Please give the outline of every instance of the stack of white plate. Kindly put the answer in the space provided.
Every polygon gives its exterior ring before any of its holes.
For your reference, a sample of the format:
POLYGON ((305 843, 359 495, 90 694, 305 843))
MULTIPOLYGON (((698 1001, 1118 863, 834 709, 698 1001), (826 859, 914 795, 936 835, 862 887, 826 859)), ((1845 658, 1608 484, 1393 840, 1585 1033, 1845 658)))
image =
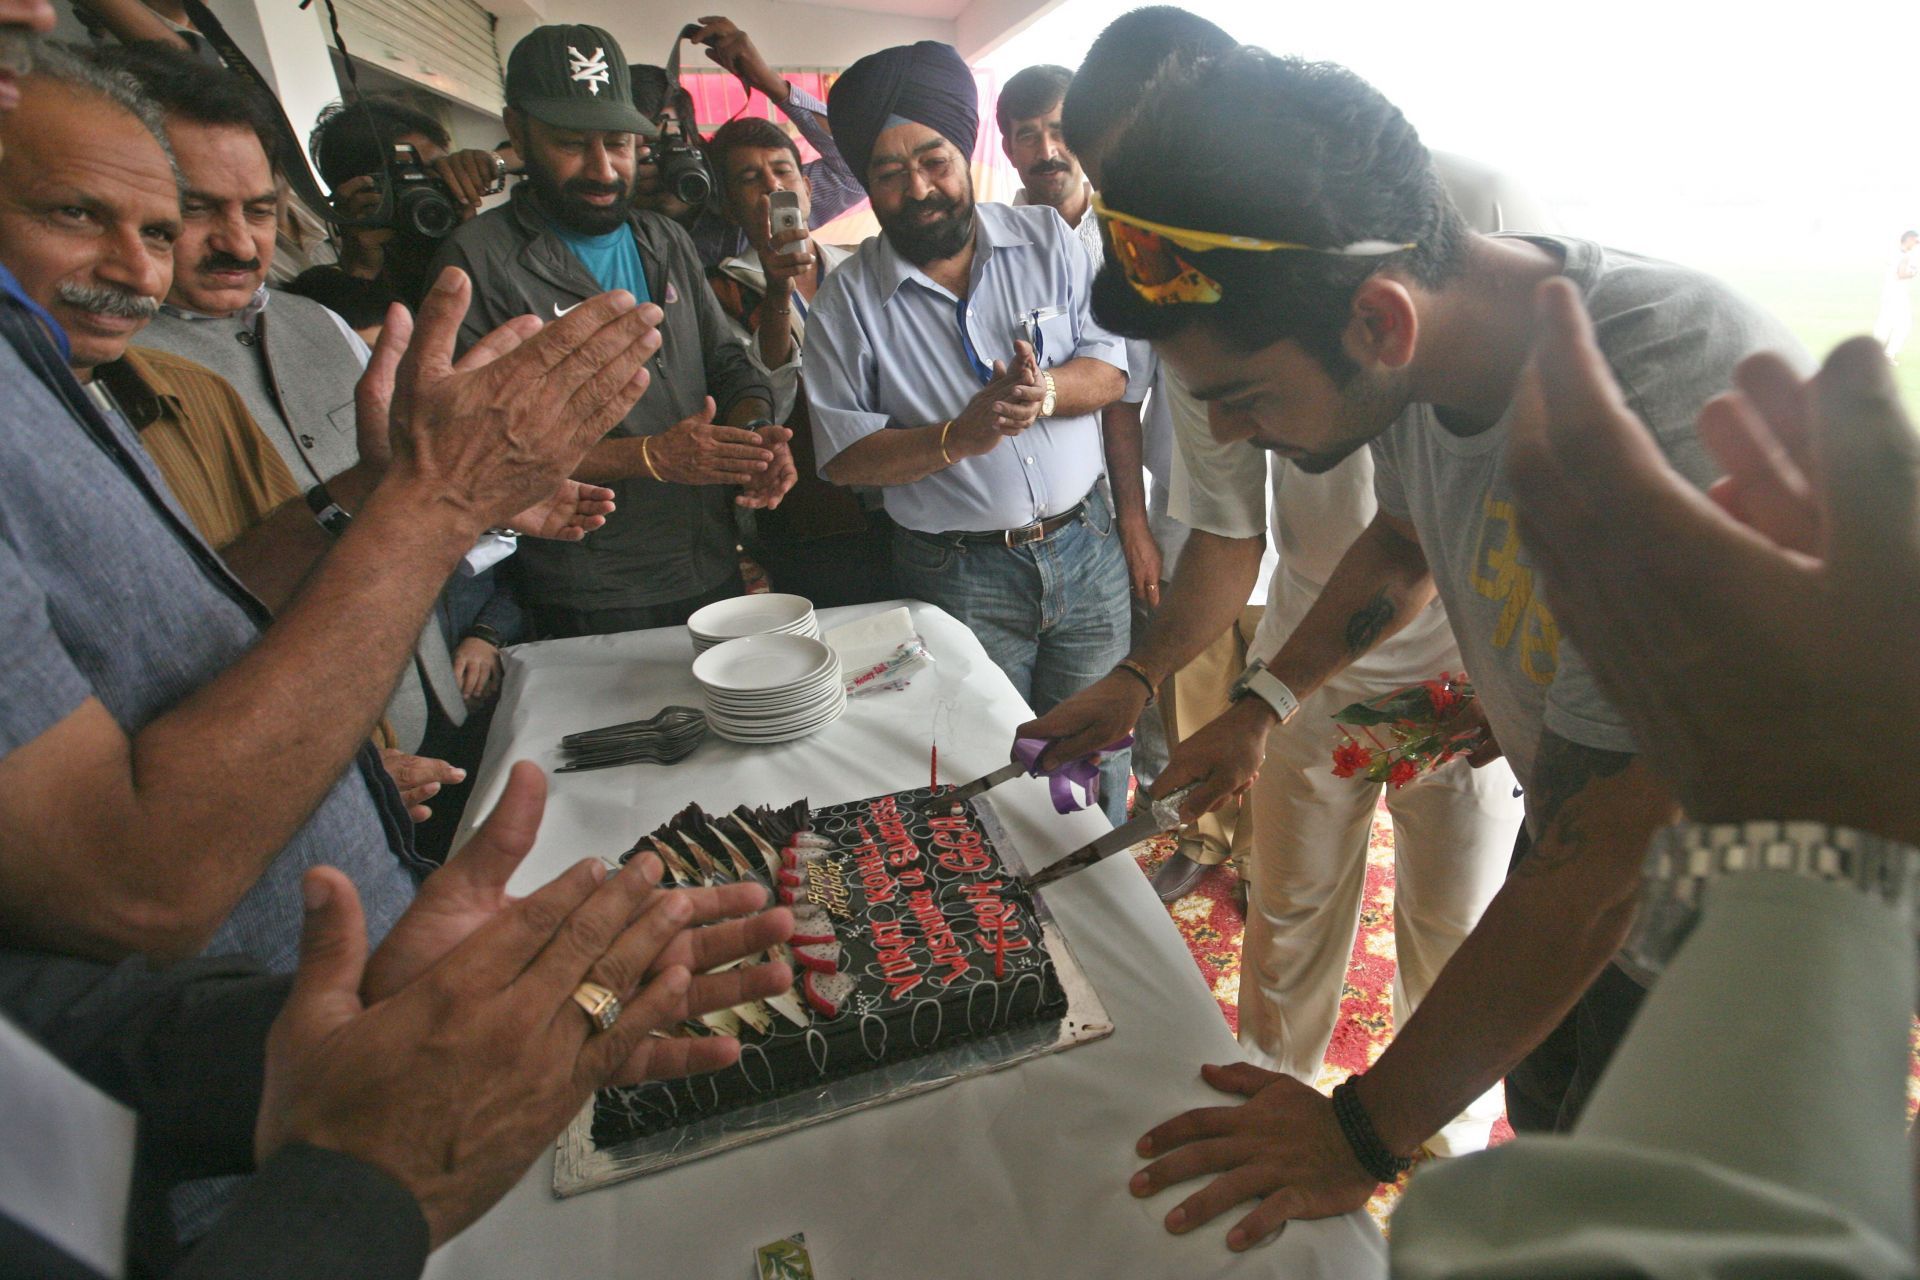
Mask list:
POLYGON ((828 645, 816 638, 790 634, 763 634, 725 641, 696 657, 692 670, 703 691, 708 724, 717 734, 737 742, 778 743, 803 737, 831 723, 845 711, 846 696, 838 657, 828 645))
POLYGON ((766 593, 726 599, 704 607, 692 614, 687 625, 696 655, 731 639, 764 634, 798 635, 816 639, 821 635, 811 601, 793 594, 766 593))

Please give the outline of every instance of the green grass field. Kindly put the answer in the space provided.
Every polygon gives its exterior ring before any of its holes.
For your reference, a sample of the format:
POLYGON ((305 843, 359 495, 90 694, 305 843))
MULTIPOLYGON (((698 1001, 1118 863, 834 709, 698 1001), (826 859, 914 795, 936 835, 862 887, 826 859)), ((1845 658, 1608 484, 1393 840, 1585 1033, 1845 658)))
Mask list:
MULTIPOLYGON (((1751 265, 1711 265, 1702 266, 1781 318, 1819 360, 1843 339, 1871 332, 1878 306, 1881 277, 1878 269, 1850 267, 1755 267, 1751 265)), ((1918 332, 1908 343, 1895 375, 1910 413, 1920 419, 1920 336, 1918 332)))

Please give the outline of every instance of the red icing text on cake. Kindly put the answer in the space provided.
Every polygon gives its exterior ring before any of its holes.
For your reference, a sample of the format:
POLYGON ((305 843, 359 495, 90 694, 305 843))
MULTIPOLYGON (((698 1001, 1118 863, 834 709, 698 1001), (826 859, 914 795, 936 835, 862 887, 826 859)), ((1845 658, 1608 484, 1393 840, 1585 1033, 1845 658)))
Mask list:
POLYGON ((893 901, 895 886, 894 878, 887 872, 882 853, 863 823, 860 828, 865 841, 854 853, 853 858, 869 907, 893 901))
POLYGON ((962 892, 974 914, 979 927, 978 938, 982 947, 998 954, 1010 954, 1031 949, 1032 941, 1022 935, 1019 918, 1014 907, 998 896, 997 891, 1004 887, 1003 882, 995 881, 963 885, 962 892))
POLYGON ((877 920, 871 921, 877 961, 891 996, 896 1000, 902 1000, 922 982, 922 976, 916 969, 910 957, 910 944, 904 926, 898 921, 877 920))
POLYGON ((936 859, 943 868, 960 873, 973 873, 986 871, 993 865, 993 859, 984 846, 981 834, 963 817, 929 816, 929 824, 932 830, 936 859))
POLYGON ((941 980, 942 985, 948 986, 971 970, 971 965, 961 944, 950 926, 930 889, 920 889, 908 894, 908 909, 920 927, 936 965, 947 969, 946 975, 941 980))
MULTIPOLYGON (((920 860, 920 851, 909 833, 894 796, 876 798, 869 806, 869 814, 879 828, 881 838, 887 849, 887 862, 894 867, 903 867, 920 860)), ((863 834, 867 831, 863 824, 861 829, 863 834)))

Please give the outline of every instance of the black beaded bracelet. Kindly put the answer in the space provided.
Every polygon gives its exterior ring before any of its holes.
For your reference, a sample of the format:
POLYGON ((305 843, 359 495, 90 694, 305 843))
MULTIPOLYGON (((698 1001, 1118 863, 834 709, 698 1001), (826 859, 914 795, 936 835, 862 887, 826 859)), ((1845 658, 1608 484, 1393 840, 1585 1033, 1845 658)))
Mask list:
POLYGON ((1151 706, 1157 699, 1157 689, 1143 666, 1129 658, 1124 659, 1115 666, 1113 670, 1126 672, 1140 682, 1147 691, 1147 705, 1151 706))
POLYGON ((1381 1141, 1357 1094, 1358 1075, 1353 1075, 1333 1089, 1331 1099, 1336 1119, 1356 1158, 1368 1175, 1380 1182, 1393 1182, 1412 1165, 1411 1159, 1394 1155, 1381 1141))

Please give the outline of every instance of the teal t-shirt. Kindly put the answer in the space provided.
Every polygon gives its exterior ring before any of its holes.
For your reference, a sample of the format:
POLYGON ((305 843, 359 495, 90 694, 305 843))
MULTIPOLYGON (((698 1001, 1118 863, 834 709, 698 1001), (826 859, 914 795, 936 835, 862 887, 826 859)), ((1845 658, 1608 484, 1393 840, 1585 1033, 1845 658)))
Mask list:
POLYGON ((624 225, 602 235, 594 236, 583 235, 555 225, 551 228, 587 269, 604 290, 625 289, 641 302, 652 301, 632 229, 624 225))

